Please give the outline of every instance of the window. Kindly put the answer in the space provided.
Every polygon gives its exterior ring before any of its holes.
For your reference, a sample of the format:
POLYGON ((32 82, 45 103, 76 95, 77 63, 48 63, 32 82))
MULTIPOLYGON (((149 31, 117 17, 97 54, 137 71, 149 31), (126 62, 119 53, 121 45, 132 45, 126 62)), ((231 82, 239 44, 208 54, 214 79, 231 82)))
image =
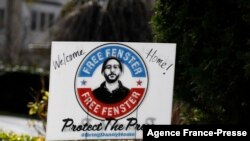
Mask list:
POLYGON ((5 13, 4 9, 0 9, 0 29, 4 28, 4 19, 5 13))
POLYGON ((45 30, 49 27, 51 27, 53 25, 55 16, 54 15, 53 13, 48 13, 42 12, 32 11, 31 16, 31 30, 35 31, 36 30, 44 31, 45 30))
POLYGON ((34 11, 32 11, 31 16, 31 28, 32 30, 36 30, 37 26, 37 13, 34 11))
POLYGON ((53 24, 54 20, 54 15, 55 14, 51 13, 49 15, 49 26, 50 28, 53 24))
POLYGON ((40 19, 41 17, 40 22, 40 30, 43 31, 45 27, 45 13, 43 12, 42 11, 41 15, 40 19))

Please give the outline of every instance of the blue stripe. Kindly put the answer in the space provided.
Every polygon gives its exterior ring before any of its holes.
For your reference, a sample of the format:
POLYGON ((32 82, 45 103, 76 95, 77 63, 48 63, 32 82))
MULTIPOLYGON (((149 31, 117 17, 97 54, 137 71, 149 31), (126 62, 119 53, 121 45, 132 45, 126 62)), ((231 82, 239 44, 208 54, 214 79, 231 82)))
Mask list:
MULTIPOLYGON (((142 61, 136 53, 130 49, 129 49, 124 46, 120 45, 116 45, 112 44, 113 45, 106 45, 102 47, 95 49, 92 53, 88 55, 82 63, 80 67, 79 74, 78 76, 81 77, 92 77, 97 67, 103 63, 107 58, 112 56, 117 58, 120 59, 121 62, 127 66, 131 73, 132 77, 146 77, 146 72, 144 63, 142 61)), ((100 72, 95 72, 98 73, 102 73, 100 72)))

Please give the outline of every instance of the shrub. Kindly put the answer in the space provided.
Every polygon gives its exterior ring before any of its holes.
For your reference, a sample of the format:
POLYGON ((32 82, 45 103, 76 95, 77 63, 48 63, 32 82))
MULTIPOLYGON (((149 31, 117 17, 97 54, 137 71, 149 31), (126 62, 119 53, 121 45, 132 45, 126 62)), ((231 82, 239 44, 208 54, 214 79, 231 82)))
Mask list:
POLYGON ((155 14, 152 19, 152 23, 155 41, 160 42, 170 42, 177 43, 176 71, 175 76, 175 98, 183 100, 189 103, 193 108, 199 108, 205 116, 193 123, 219 123, 236 124, 245 123, 250 124, 250 112, 249 108, 250 100, 249 96, 250 86, 250 28, 250 1, 244 0, 224 0, 220 1, 210 0, 211 1, 189 0, 176 1, 172 0, 156 0, 155 9, 155 14))
POLYGON ((13 132, 10 132, 8 133, 0 130, 0 140, 3 141, 44 141, 46 140, 42 137, 32 137, 28 135, 19 135, 13 132))

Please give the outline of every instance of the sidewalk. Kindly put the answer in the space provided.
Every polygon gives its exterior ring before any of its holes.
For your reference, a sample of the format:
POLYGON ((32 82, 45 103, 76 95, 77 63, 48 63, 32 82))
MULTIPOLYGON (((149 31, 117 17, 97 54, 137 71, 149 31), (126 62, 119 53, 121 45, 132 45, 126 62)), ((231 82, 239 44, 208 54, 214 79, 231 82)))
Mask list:
POLYGON ((0 130, 7 132, 13 132, 17 134, 26 134, 32 136, 44 135, 45 133, 44 129, 43 128, 42 122, 37 120, 27 118, 19 117, 12 116, 0 115, 0 130))

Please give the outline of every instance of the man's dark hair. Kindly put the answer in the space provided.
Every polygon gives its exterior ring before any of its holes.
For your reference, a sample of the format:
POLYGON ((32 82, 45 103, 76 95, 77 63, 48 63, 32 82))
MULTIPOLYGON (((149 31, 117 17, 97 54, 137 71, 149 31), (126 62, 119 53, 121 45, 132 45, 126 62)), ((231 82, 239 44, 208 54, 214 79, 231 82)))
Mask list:
POLYGON ((101 72, 103 73, 105 69, 105 67, 108 61, 113 59, 117 61, 119 63, 119 67, 122 73, 123 71, 123 69, 121 61, 117 58, 115 57, 110 57, 106 59, 103 63, 101 72))

